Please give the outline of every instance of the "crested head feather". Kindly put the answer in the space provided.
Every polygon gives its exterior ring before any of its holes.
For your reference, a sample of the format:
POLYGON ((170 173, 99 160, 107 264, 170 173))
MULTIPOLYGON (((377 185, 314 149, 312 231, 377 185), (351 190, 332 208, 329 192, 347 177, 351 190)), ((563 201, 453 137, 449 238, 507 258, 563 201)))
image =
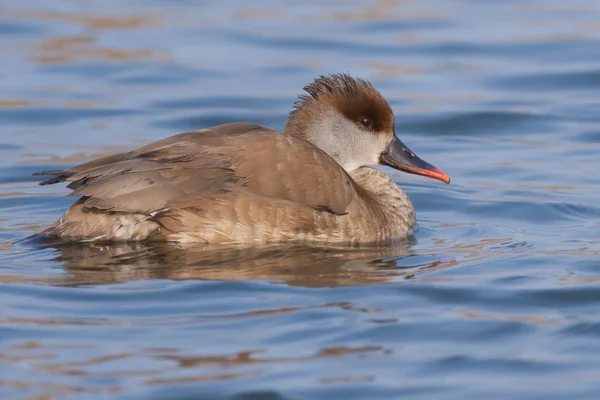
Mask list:
POLYGON ((394 115, 387 101, 368 80, 353 77, 347 74, 332 74, 330 75, 321 75, 302 89, 307 93, 299 95, 290 113, 290 121, 294 120, 298 124, 304 126, 308 121, 307 113, 311 113, 313 119, 316 115, 309 110, 328 108, 334 109, 350 120, 360 125, 358 121, 366 116, 372 123, 371 130, 375 132, 393 132, 394 126, 394 115), (304 118, 298 118, 300 114, 304 114, 304 118))

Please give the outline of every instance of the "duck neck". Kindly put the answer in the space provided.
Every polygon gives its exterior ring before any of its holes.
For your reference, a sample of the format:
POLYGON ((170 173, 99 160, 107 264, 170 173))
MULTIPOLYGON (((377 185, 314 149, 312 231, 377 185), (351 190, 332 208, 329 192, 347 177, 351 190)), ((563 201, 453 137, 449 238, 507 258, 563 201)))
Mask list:
POLYGON ((416 224, 416 219, 413 205, 408 197, 402 189, 386 174, 374 168, 368 167, 360 167, 350 172, 350 176, 377 201, 382 212, 386 214, 387 218, 391 220, 396 220, 400 219, 410 225, 416 224))

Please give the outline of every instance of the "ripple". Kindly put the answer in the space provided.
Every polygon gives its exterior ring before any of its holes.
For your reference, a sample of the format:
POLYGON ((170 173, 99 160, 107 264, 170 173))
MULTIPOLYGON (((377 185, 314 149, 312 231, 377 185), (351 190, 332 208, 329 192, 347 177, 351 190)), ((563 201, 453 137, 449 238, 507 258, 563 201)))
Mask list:
POLYGON ((600 321, 583 321, 574 323, 565 328, 562 332, 563 334, 570 335, 587 336, 596 338, 600 337, 600 321))
POLYGON ((595 143, 600 142, 600 131, 590 131, 586 132, 583 132, 579 134, 576 138, 581 141, 586 142, 591 142, 595 143))
POLYGON ((0 143, 0 151, 13 151, 20 150, 24 149, 24 147, 20 145, 18 145, 7 143, 0 143))
POLYGON ((91 109, 36 107, 21 108, 0 109, 0 125, 25 126, 44 126, 61 125, 82 120, 86 120, 104 118, 119 117, 140 114, 140 111, 123 109, 91 109))
MULTIPOLYGON (((33 165, 24 165, 4 167, 0 167, 0 183, 30 182, 41 182, 44 178, 33 176, 33 173, 47 170, 56 169, 57 165, 39 164, 33 165)), ((62 165, 58 168, 63 168, 66 166, 62 165)))
POLYGON ((495 78, 490 80, 491 86, 497 89, 516 89, 520 91, 526 90, 538 92, 569 90, 575 89, 584 90, 597 90, 600 85, 600 72, 596 70, 591 70, 575 72, 571 71, 548 73, 540 73, 525 75, 525 74, 516 76, 495 78))
POLYGON ((157 65, 153 64, 148 64, 142 65, 134 71, 129 70, 113 78, 112 83, 119 85, 142 85, 146 86, 151 85, 176 85, 185 83, 189 83, 197 79, 205 78, 223 78, 225 74, 221 72, 205 68, 190 68, 170 63, 162 63, 157 65))
POLYGON ((489 216, 491 212, 494 213, 494 218, 503 221, 512 220, 522 222, 526 221, 536 225, 555 224, 562 221, 584 221, 593 216, 600 216, 600 208, 590 206, 575 204, 555 202, 535 202, 519 200, 499 200, 479 201, 470 201, 462 205, 464 209, 468 208, 472 213, 489 216))
POLYGON ((226 108, 255 109, 270 109, 279 107, 285 100, 281 99, 255 97, 231 96, 211 96, 209 97, 195 97, 161 101, 152 103, 151 106, 156 108, 177 109, 185 109, 189 108, 196 109, 219 108, 226 108))
POLYGON ((45 65, 40 68, 45 74, 58 74, 72 77, 76 76, 86 78, 111 77, 130 70, 130 66, 123 64, 117 64, 105 62, 83 62, 79 63, 71 63, 55 65, 45 65))
POLYGON ((371 33, 395 33, 405 31, 413 31, 417 29, 425 29, 429 31, 432 31, 436 29, 449 28, 454 24, 449 20, 433 16, 429 18, 401 19, 396 19, 372 21, 365 21, 360 19, 355 23, 356 27, 355 32, 371 33))
POLYGON ((44 31, 40 26, 31 24, 21 21, 17 23, 5 21, 0 20, 0 37, 5 36, 14 36, 12 35, 25 36, 38 35, 44 32, 44 31))
POLYGON ((510 359, 504 358, 495 359, 491 358, 482 358, 455 356, 452 356, 437 360, 433 363, 428 363, 426 368, 437 369, 453 369, 467 373, 477 370, 483 370, 487 373, 492 374, 509 370, 516 371, 521 371, 525 373, 533 371, 532 365, 536 366, 534 374, 541 372, 562 372, 568 366, 558 362, 543 362, 540 360, 526 360, 515 358, 510 359))
POLYGON ((464 55, 481 53, 485 47, 470 43, 449 43, 429 45, 412 46, 408 46, 400 44, 365 44, 352 41, 335 40, 318 38, 271 37, 263 35, 242 35, 235 33, 228 34, 228 39, 235 42, 251 44, 259 47, 297 48, 314 51, 341 53, 352 53, 359 52, 364 55, 368 55, 387 54, 391 53, 398 54, 415 54, 432 53, 439 54, 444 53, 458 55, 464 55))
POLYGON ((251 114, 246 111, 242 112, 230 112, 226 114, 219 115, 213 114, 204 117, 186 116, 174 118, 168 120, 156 121, 151 125, 158 128, 171 129, 181 131, 185 131, 204 128, 236 121, 240 121, 262 125, 276 127, 286 118, 283 116, 279 117, 268 115, 261 115, 251 114))
POLYGON ((420 121, 398 123, 403 131, 411 131, 429 133, 438 136, 468 136, 472 137, 496 135, 515 132, 519 129, 527 129, 534 126, 539 130, 542 126, 545 130, 555 130, 557 129, 553 122, 553 118, 548 116, 530 113, 502 111, 482 111, 476 112, 465 113, 432 118, 420 121))

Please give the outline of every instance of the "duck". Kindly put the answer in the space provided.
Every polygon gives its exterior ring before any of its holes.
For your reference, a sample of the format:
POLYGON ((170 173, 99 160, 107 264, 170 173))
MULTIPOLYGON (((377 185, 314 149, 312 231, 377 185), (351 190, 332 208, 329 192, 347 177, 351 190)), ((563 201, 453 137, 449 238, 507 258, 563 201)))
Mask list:
POLYGON ((260 125, 244 122, 232 122, 174 135, 130 151, 104 156, 67 169, 38 172, 34 175, 50 176, 38 184, 45 185, 67 182, 70 196, 80 197, 55 223, 40 233, 43 237, 64 242, 122 242, 161 241, 213 245, 236 244, 303 243, 342 245, 385 244, 411 235, 416 227, 415 209, 406 193, 385 173, 376 167, 384 166, 450 183, 450 178, 445 172, 421 159, 398 138, 395 131, 395 116, 387 100, 368 80, 343 73, 319 76, 305 86, 291 110, 282 132, 260 125))

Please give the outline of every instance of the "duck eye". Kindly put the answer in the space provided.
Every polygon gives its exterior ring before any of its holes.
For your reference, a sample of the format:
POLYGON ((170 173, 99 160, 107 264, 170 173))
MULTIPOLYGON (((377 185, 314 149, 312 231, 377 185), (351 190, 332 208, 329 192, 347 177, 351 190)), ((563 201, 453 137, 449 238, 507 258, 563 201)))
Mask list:
POLYGON ((365 116, 362 116, 357 120, 361 123, 360 124, 367 128, 372 128, 373 124, 371 119, 369 117, 365 116))

